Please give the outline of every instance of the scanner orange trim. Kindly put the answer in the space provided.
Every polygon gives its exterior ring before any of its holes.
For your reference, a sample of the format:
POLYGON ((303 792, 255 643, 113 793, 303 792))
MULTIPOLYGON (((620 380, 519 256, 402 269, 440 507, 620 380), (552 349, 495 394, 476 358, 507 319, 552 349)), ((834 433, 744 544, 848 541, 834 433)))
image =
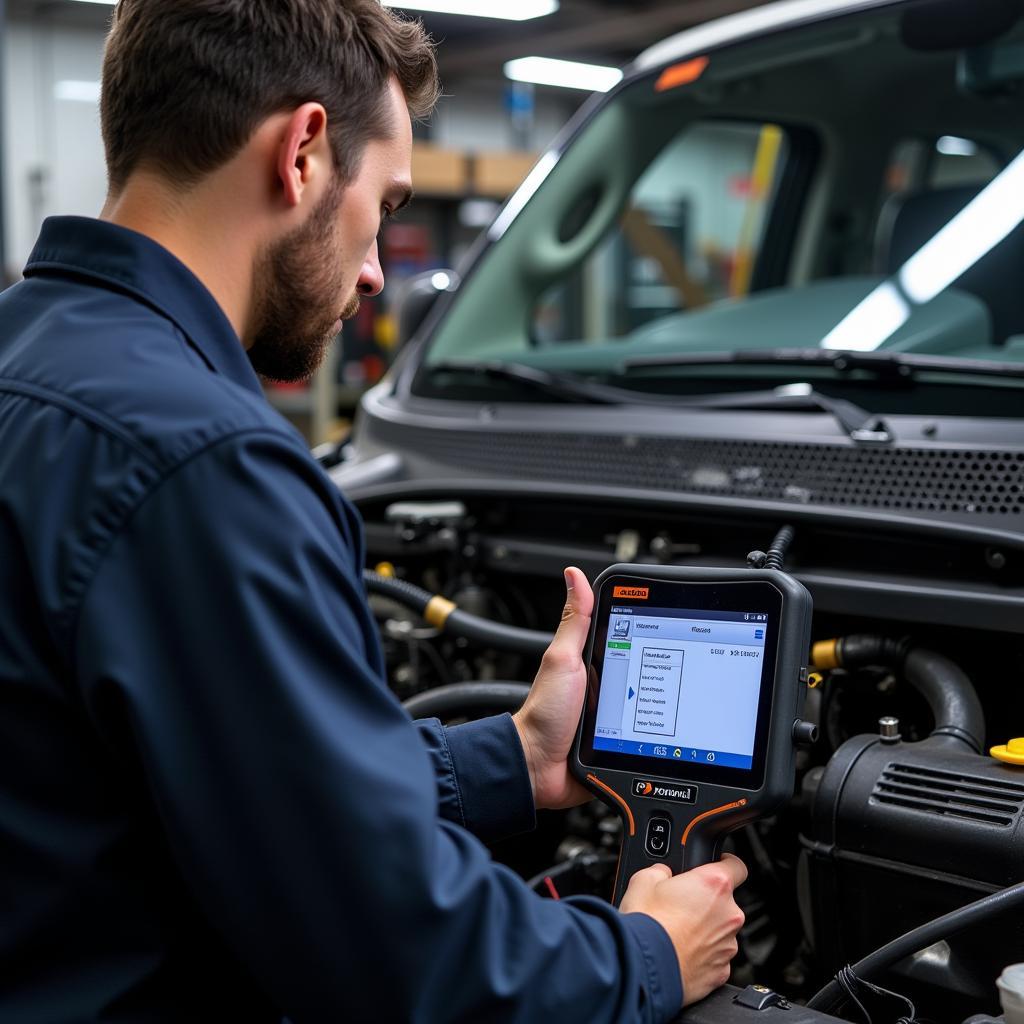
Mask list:
POLYGON ((635 835, 635 823, 633 814, 629 806, 623 798, 609 786, 592 774, 588 774, 587 779, 602 789, 617 801, 625 811, 628 819, 629 833, 631 837, 635 835))
POLYGON ((707 818, 732 809, 747 805, 747 800, 743 798, 738 800, 704 812, 698 815, 691 820, 684 831, 681 840, 681 844, 685 846, 690 832, 697 823, 707 818))

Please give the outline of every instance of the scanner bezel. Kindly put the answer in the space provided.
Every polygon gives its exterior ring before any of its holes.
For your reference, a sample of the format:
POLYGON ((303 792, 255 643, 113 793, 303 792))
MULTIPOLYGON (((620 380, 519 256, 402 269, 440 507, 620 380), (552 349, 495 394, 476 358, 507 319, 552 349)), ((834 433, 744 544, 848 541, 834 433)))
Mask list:
POLYGON ((770 737, 784 594, 769 580, 708 581, 659 579, 655 577, 616 574, 602 579, 596 601, 590 669, 578 747, 579 762, 584 767, 646 776, 677 783, 692 783, 731 787, 749 792, 759 791, 764 784, 770 737), (748 769, 594 749, 594 734, 612 606, 643 608, 661 607, 713 612, 720 611, 767 613, 765 643, 762 663, 752 767, 748 769), (643 600, 613 595, 616 587, 647 587, 648 597, 643 600))

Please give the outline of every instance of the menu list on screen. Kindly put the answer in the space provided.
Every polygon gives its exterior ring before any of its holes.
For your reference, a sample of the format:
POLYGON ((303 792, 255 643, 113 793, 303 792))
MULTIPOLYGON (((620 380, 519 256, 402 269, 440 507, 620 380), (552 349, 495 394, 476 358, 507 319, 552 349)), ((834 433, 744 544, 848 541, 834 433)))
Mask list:
POLYGON ((752 768, 759 698, 768 614, 612 606, 610 615, 593 745, 596 750, 745 769, 752 768))

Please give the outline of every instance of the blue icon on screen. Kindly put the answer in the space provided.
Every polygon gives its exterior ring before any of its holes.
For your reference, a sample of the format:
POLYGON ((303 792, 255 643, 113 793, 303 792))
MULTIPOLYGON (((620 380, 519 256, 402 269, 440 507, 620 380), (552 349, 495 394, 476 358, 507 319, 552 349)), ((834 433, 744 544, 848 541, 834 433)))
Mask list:
POLYGON ((755 639, 764 639, 764 629, 755 629, 755 634, 754 632, 755 639))

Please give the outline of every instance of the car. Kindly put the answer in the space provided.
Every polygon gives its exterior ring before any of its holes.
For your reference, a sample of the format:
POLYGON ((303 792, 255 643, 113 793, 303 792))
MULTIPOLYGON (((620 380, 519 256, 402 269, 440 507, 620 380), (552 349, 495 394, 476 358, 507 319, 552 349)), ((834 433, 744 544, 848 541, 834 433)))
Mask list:
MULTIPOLYGON (((458 272, 433 273, 429 299, 403 321, 417 325, 385 380, 365 396, 350 440, 327 460, 334 480, 365 516, 369 568, 447 599, 487 631, 450 629, 442 616, 427 624, 398 592, 373 591, 394 690, 417 712, 458 718, 515 705, 536 668, 536 642, 559 618, 562 565, 575 562, 593 578, 611 563, 739 567, 785 523, 794 528, 788 568, 814 595, 814 653, 803 718, 819 725, 821 740, 799 755, 796 795, 784 811, 734 834, 733 847, 752 868, 741 896, 747 916, 730 988, 685 1019, 728 1021, 756 983, 810 1006, 798 1020, 825 1020, 860 983, 841 971, 850 963, 939 1023, 1000 1012, 996 976, 1024 956, 1018 885, 1024 878, 1024 768, 1011 740, 1024 734, 1024 74, 1024 18, 1019 4, 993 0, 787 0, 728 17, 664 40, 641 55, 611 92, 589 100, 497 216, 458 272), (910 940, 872 961, 873 950, 918 927, 910 940)), ((537 833, 494 851, 535 882, 556 877, 565 891, 609 894, 619 820, 597 804, 546 818, 537 833)), ((915 1016, 897 997, 875 1019, 915 1016)))

